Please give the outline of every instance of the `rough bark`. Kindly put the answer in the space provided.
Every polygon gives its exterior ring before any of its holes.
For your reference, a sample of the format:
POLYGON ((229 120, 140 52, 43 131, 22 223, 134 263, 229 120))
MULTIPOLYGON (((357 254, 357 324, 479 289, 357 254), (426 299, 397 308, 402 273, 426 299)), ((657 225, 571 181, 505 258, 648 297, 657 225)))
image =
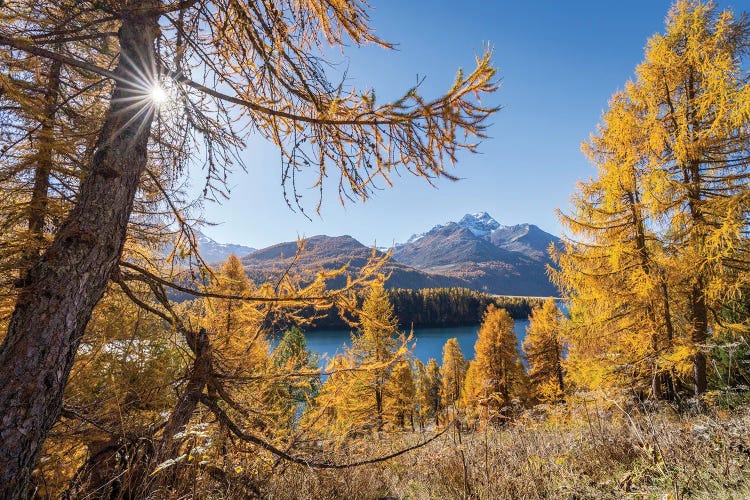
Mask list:
POLYGON ((118 77, 107 114, 87 176, 81 186, 77 204, 59 230, 49 248, 29 271, 24 288, 20 293, 4 342, 0 347, 0 372, 4 381, 0 387, 0 498, 22 498, 27 496, 30 477, 44 439, 60 414, 64 390, 77 349, 93 308, 102 296, 111 273, 120 258, 136 190, 147 160, 147 146, 153 111, 132 105, 132 98, 145 92, 131 83, 135 76, 151 69, 155 61, 154 44, 158 31, 156 16, 149 9, 157 2, 145 0, 140 5, 146 9, 130 9, 123 17, 119 34, 121 57, 116 73, 118 77))
POLYGON ((202 393, 208 383, 212 373, 212 353, 206 330, 201 329, 197 336, 194 351, 196 357, 186 386, 170 416, 162 435, 162 446, 157 456, 158 460, 172 458, 176 451, 174 437, 185 429, 196 409, 202 393))
MULTIPOLYGON (((708 337, 708 312, 705 297, 705 287, 704 270, 698 269, 691 289, 688 304, 691 331, 690 336, 691 342, 696 349, 696 353, 694 357, 694 391, 697 396, 703 394, 707 388, 707 364, 706 355, 701 349, 708 337)), ((705 237, 703 233, 706 223, 703 215, 701 195, 702 182, 699 161, 694 161, 689 163, 689 172, 690 186, 688 190, 688 203, 693 226, 690 238, 692 247, 701 250, 704 246, 705 237)))

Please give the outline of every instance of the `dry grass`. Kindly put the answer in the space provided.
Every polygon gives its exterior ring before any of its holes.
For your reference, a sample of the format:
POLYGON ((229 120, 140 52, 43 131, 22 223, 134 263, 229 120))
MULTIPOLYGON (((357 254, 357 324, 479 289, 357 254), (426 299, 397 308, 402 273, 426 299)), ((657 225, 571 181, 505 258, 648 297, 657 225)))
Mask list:
MULTIPOLYGON (((321 470, 283 462, 253 451, 247 456, 256 465, 230 474, 213 472, 194 464, 164 482, 151 497, 162 499, 232 499, 236 498, 303 499, 437 499, 470 498, 474 499, 537 498, 586 499, 633 498, 675 499, 690 498, 750 498, 750 404, 732 411, 716 409, 678 413, 666 406, 646 411, 641 406, 590 397, 569 402, 567 406, 540 407, 521 413, 511 424, 500 427, 485 426, 471 431, 454 428, 426 446, 385 462, 341 470, 321 470)), ((427 433, 386 433, 379 438, 371 436, 347 442, 333 455, 325 458, 341 463, 383 455, 414 444, 433 434, 427 433)))
MULTIPOLYGON (((543 417, 527 412, 510 426, 449 434, 425 447, 383 464, 337 471, 319 471, 293 466, 269 476, 260 486, 264 497, 281 499, 302 498, 342 498, 360 499, 388 498, 577 498, 750 498, 750 436, 747 432, 750 422, 750 408, 746 407, 733 413, 713 411, 691 416, 679 415, 666 408, 650 413, 636 412, 623 406, 590 403, 574 405, 576 409, 554 408, 543 417)), ((412 443, 418 436, 406 434, 365 440, 354 445, 358 454, 380 454, 385 449, 412 443)))

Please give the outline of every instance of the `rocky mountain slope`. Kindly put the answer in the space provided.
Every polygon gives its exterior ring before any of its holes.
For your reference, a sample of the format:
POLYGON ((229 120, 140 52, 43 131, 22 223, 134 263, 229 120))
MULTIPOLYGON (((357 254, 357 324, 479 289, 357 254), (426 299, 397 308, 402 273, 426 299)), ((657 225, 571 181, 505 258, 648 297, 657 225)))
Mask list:
MULTIPOLYGON (((341 236, 333 237, 321 235, 307 238, 305 251, 295 263, 296 272, 311 278, 321 269, 329 270, 336 269, 348 264, 348 273, 355 274, 367 263, 372 254, 372 249, 362 244, 350 236, 341 236)), ((241 259, 248 274, 254 281, 259 282, 276 277, 285 271, 293 261, 297 248, 297 241, 277 244, 251 253, 241 259)), ((409 288, 413 289, 437 287, 468 286, 465 282, 458 278, 423 272, 393 260, 385 265, 383 272, 391 275, 385 285, 392 288, 409 288)), ((340 277, 329 282, 329 286, 342 286, 346 277, 340 277)), ((376 251, 376 256, 380 257, 384 255, 382 251, 376 251)))
POLYGON ((225 244, 219 243, 199 231, 196 231, 198 249, 206 262, 211 263, 216 263, 224 261, 229 255, 234 254, 241 257, 254 251, 254 248, 242 245, 229 243, 225 244))
POLYGON ((550 282, 546 273, 546 266, 551 263, 547 251, 551 244, 559 245, 559 239, 531 224, 504 226, 485 212, 468 214, 458 221, 434 226, 430 231, 412 236, 406 243, 395 247, 393 259, 426 272, 458 278, 468 283, 470 288, 498 294, 543 296, 558 295, 556 288, 550 282))
MULTIPOLYGON (((476 214, 468 214, 458 221, 437 225, 427 232, 412 236, 406 243, 396 246, 391 260, 383 270, 391 275, 386 285, 393 288, 464 287, 495 294, 535 296, 556 296, 560 294, 547 278, 546 267, 550 262, 547 252, 548 245, 560 243, 557 238, 530 224, 503 226, 485 212, 476 214)), ((296 263, 296 270, 311 277, 320 269, 334 269, 349 264, 349 273, 355 273, 364 266, 373 251, 350 236, 333 237, 320 235, 307 238, 306 250, 296 263)), ((248 274, 257 282, 278 276, 289 266, 297 250, 297 241, 278 244, 246 254, 242 259, 248 274)), ((344 277, 330 283, 335 287, 343 284, 344 277)), ((375 255, 382 256, 382 252, 378 250, 375 255)))

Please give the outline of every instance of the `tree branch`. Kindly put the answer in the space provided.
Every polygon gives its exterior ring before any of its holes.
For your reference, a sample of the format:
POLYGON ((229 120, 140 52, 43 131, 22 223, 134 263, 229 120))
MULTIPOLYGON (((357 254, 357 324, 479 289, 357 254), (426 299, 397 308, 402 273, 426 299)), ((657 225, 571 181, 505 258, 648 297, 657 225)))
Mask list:
MULTIPOLYGON (((193 81, 189 79, 179 72, 172 71, 166 75, 174 81, 226 102, 237 104, 257 112, 278 117, 290 119, 294 121, 322 125, 342 126, 347 125, 370 126, 392 125, 409 120, 408 115, 402 119, 380 120, 363 120, 359 119, 337 120, 318 118, 295 114, 273 109, 233 96, 228 95, 193 81)), ((126 80, 109 70, 87 62, 39 47, 27 41, 10 37, 0 34, 0 44, 12 47, 37 56, 61 62, 67 65, 92 72, 116 81, 126 80)))
POLYGON ((453 420, 441 431, 430 438, 422 442, 387 455, 370 459, 344 464, 329 462, 316 462, 302 458, 293 456, 279 449, 260 438, 244 431, 238 427, 224 411, 220 408, 215 400, 210 398, 206 394, 201 394, 200 400, 236 437, 243 441, 254 444, 270 452, 287 461, 303 465, 314 468, 327 469, 343 469, 356 467, 376 463, 383 462, 420 448, 430 443, 445 434, 457 421, 453 420))

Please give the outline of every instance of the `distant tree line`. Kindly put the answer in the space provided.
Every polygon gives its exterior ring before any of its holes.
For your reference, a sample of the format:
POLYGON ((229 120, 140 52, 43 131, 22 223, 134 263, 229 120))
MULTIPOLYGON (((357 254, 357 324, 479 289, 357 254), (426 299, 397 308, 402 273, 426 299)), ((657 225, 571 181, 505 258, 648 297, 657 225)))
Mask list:
MULTIPOLYGON (((481 321, 482 315, 490 304, 506 310, 513 319, 527 319, 534 306, 543 304, 543 299, 518 297, 506 297, 496 296, 464 288, 453 288, 399 289, 390 289, 386 291, 401 329, 428 327, 444 327, 478 325, 481 321)), ((344 329, 349 327, 339 316, 336 310, 331 310, 324 316, 315 320, 307 330, 344 329)), ((360 306, 364 299, 364 295, 359 298, 360 306)))

